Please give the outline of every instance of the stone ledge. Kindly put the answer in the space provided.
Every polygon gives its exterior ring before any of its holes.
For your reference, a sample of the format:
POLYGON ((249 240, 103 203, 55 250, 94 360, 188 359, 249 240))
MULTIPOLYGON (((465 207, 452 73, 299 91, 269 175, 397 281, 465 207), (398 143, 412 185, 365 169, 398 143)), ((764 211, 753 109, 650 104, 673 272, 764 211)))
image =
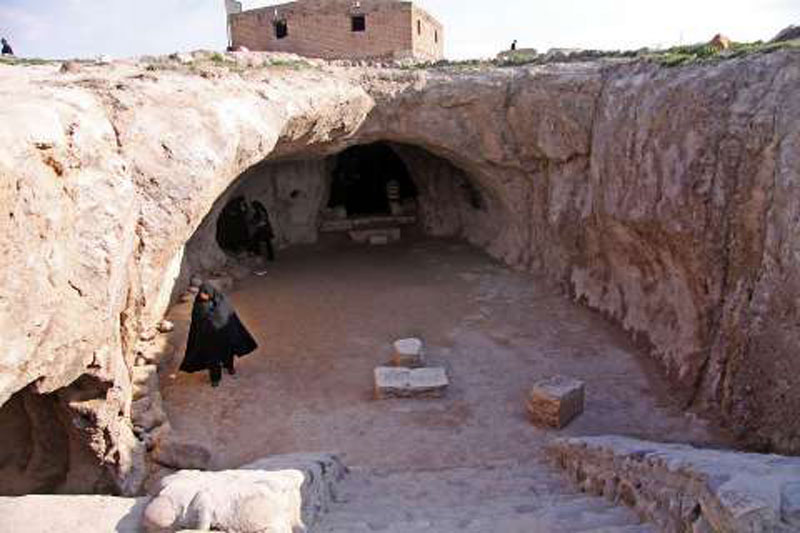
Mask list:
POLYGON ((615 436, 556 439, 548 448, 559 466, 565 469, 584 491, 633 507, 641 517, 655 523, 665 532, 767 532, 784 533, 800 531, 800 458, 695 448, 689 445, 656 443, 615 436))
POLYGON ((375 386, 375 394, 377 399, 398 398, 416 398, 421 397, 438 398, 443 396, 449 384, 445 369, 437 367, 412 369, 397 367, 379 367, 374 370, 375 386))
POLYGON ((149 498, 126 498, 106 496, 54 495, 30 495, 19 497, 0 497, 0 532, 37 533, 77 532, 84 533, 139 533, 142 514, 149 498))

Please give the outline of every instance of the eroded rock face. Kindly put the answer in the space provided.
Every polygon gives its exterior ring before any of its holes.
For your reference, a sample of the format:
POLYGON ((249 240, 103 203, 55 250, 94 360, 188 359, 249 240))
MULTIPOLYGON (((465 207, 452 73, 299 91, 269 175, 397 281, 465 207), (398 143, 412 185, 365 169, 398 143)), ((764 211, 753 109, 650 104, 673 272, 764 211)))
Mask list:
POLYGON ((91 392, 70 401, 88 422, 79 430, 124 493, 137 490, 136 459, 143 449, 130 424, 132 370, 139 333, 155 328, 169 302, 184 290, 200 256, 226 260, 209 238, 217 213, 239 176, 252 167, 262 181, 246 183, 279 200, 270 211, 284 244, 314 240, 314 204, 324 202, 325 157, 352 145, 381 140, 390 142, 418 183, 421 226, 431 234, 460 235, 511 265, 546 273, 577 299, 601 311, 646 343, 692 402, 716 408, 735 429, 746 430, 751 443, 785 452, 800 452, 800 362, 796 356, 800 294, 800 195, 797 190, 800 165, 800 54, 790 50, 709 65, 666 69, 643 63, 568 64, 464 73, 441 71, 344 70, 319 64, 302 70, 254 67, 241 74, 216 66, 192 75, 186 66, 153 70, 133 62, 86 67, 76 74, 59 73, 57 66, 0 68, 4 106, 0 110, 0 312, 0 405, 23 388, 42 395, 91 381, 91 392), (301 184, 308 204, 282 203, 294 180, 301 184))

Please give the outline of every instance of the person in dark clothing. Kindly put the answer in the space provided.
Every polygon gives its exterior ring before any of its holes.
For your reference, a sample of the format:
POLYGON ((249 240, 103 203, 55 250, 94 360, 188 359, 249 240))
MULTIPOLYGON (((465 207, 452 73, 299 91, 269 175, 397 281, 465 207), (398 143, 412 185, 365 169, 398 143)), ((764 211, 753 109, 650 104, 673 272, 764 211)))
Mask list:
POLYGON ((272 243, 274 236, 274 231, 272 227, 266 207, 260 201, 256 200, 251 203, 250 233, 251 235, 251 250, 255 253, 259 255, 263 253, 268 261, 274 261, 274 251, 272 243), (262 253, 262 246, 264 250, 262 253))
POLYGON ((516 39, 512 42, 511 47, 511 51, 515 51, 517 47, 517 41, 516 39))
POLYGON ((239 319, 236 313, 223 293, 207 283, 203 283, 193 304, 192 317, 184 359, 179 370, 190 373, 208 370, 212 386, 218 386, 222 376, 222 365, 226 368, 229 374, 235 374, 234 358, 246 355, 254 351, 258 345, 239 319))
POLYGON ((221 247, 226 250, 234 253, 239 252, 248 248, 250 240, 248 232, 248 206, 244 196, 237 196, 224 206, 220 214, 217 225, 217 240, 221 247))
POLYGON ((2 45, 2 55, 8 55, 13 56, 14 54, 13 50, 10 45, 8 41, 4 38, 2 38, 1 40, 0 38, 0 42, 2 45))

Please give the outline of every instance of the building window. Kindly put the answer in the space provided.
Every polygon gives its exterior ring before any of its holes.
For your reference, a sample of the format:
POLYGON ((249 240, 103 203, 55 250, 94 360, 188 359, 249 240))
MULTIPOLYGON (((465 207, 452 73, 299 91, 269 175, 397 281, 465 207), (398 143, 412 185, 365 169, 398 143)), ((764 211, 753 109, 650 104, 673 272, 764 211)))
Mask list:
POLYGON ((421 20, 418 20, 417 23, 417 30, 419 35, 421 35, 422 31, 421 20))
POLYGON ((351 17, 351 28, 352 32, 362 32, 366 31, 366 19, 365 15, 355 15, 351 17))
POLYGON ((274 22, 275 34, 276 39, 282 39, 288 37, 288 25, 286 20, 278 20, 274 22))
POLYGON ((435 43, 438 43, 438 30, 435 30, 434 36, 435 40, 435 43))

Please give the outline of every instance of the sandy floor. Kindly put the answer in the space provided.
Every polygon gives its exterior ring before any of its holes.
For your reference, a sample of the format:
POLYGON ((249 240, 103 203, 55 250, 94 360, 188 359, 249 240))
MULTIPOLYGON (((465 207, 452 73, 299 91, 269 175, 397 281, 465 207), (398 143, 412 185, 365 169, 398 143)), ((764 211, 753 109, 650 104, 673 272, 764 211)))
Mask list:
POLYGON ((211 389, 206 374, 174 374, 184 347, 190 304, 181 304, 172 311, 178 355, 163 368, 162 385, 167 410, 175 431, 212 449, 216 468, 234 467, 265 455, 302 451, 341 452, 347 465, 377 468, 436 468, 479 465, 489 461, 535 458, 548 437, 570 435, 621 434, 656 440, 716 444, 724 440, 705 423, 680 412, 658 375, 619 330, 597 315, 568 301, 543 281, 506 268, 471 247, 456 242, 427 240, 380 247, 333 243, 283 252, 265 277, 246 278, 229 294, 241 318, 260 343, 260 350, 238 361, 238 376, 224 376, 221 388, 211 389), (447 366, 452 382, 447 398, 436 400, 372 400, 372 368, 388 360, 391 340, 409 335, 424 338, 430 363, 447 366), (560 372, 587 381, 586 413, 561 432, 540 430, 527 423, 524 407, 525 394, 534 381, 560 372))

